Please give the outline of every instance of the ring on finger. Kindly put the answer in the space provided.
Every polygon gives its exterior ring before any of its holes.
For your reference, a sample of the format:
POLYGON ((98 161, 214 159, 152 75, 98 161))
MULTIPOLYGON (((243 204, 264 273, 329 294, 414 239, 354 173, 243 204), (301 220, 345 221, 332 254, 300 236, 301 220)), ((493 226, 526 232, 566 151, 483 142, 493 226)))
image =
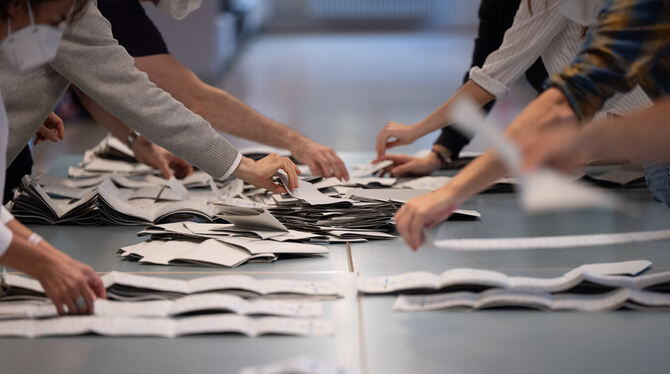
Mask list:
POLYGON ((76 306, 80 309, 85 309, 86 307, 86 302, 83 296, 79 296, 78 298, 74 300, 76 306))

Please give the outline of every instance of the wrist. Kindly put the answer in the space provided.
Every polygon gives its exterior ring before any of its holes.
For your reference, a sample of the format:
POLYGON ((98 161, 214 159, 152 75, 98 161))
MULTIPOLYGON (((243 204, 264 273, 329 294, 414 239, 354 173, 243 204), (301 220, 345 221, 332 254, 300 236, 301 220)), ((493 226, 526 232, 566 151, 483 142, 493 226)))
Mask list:
POLYGON ((442 167, 451 161, 451 152, 446 148, 436 143, 432 148, 429 155, 435 164, 436 168, 442 167))
POLYGON ((252 159, 243 156, 238 166, 232 175, 240 179, 247 181, 252 177, 255 170, 255 163, 252 159))

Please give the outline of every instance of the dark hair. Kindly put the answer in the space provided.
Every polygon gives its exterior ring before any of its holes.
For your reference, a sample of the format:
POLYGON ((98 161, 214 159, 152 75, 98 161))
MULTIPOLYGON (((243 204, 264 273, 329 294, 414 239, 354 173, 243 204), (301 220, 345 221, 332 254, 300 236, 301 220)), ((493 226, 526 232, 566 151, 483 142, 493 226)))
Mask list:
MULTIPOLYGON (((91 0, 73 0, 73 5, 72 10, 66 22, 71 22, 77 19, 83 12, 88 5, 91 0)), ((0 20, 6 20, 9 16, 9 8, 11 3, 18 0, 0 0, 0 20)), ((53 1, 55 0, 29 0, 30 4, 33 9, 37 9, 41 4, 53 1)))

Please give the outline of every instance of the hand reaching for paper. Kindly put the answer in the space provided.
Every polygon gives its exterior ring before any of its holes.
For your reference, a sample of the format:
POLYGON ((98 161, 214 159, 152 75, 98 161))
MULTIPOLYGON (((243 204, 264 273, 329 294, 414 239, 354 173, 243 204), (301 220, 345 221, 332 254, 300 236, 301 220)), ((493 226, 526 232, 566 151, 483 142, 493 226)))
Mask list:
POLYGON ((142 163, 160 170, 163 177, 167 179, 174 176, 181 179, 193 173, 193 167, 187 162, 161 147, 151 142, 142 136, 139 136, 131 146, 137 160, 142 163))
POLYGON ((385 155, 386 150, 393 147, 410 144, 414 142, 419 136, 416 130, 415 126, 403 124, 391 121, 387 123, 383 130, 378 134, 376 144, 377 160, 381 160, 385 155))
POLYGON ((435 154, 431 152, 430 154, 425 157, 418 157, 402 154, 389 154, 378 160, 378 162, 386 160, 393 161, 393 164, 382 171, 381 176, 383 176, 387 173, 394 177, 425 176, 440 168, 440 161, 435 154))
POLYGON ((38 129, 34 138, 33 145, 37 145, 45 141, 58 142, 64 140, 64 124, 61 118, 57 116, 54 112, 51 112, 41 127, 38 129))
POLYGON ((291 154, 298 160, 308 165, 313 176, 322 176, 328 178, 333 176, 341 180, 349 181, 349 174, 344 163, 335 152, 332 148, 320 144, 306 138, 304 141, 300 142, 291 150, 291 154))
POLYGON ((440 189, 424 195, 411 199, 400 208, 394 218, 397 230, 412 250, 416 250, 424 243, 423 230, 426 228, 430 228, 435 226, 447 219, 461 203, 443 189, 440 189))
POLYGON ((94 303, 96 298, 106 298, 106 292, 101 278, 95 273, 91 267, 79 262, 60 252, 54 251, 46 262, 41 266, 41 270, 36 274, 36 278, 42 285, 46 294, 54 303, 59 315, 70 314, 94 314, 94 303))
POLYGON ((266 188, 274 193, 286 193, 288 192, 283 185, 275 183, 273 179, 278 170, 283 170, 288 176, 290 189, 292 190, 298 187, 298 175, 301 173, 299 169, 289 158, 280 156, 276 153, 272 153, 266 157, 256 162, 246 157, 243 157, 238 167, 233 174, 239 178, 258 187, 266 188))

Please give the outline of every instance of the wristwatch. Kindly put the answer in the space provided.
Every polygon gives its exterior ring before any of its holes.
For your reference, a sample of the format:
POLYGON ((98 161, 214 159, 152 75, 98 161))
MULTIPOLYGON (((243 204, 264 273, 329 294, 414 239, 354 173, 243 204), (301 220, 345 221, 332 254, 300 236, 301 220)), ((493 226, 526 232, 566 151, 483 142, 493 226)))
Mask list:
POLYGON ((132 145, 137 139, 140 135, 137 131, 134 131, 134 132, 128 135, 126 139, 126 144, 128 148, 132 148, 132 145))
POLYGON ((434 153, 440 162, 440 166, 442 167, 451 161, 451 159, 449 156, 448 152, 443 151, 439 150, 434 147, 434 148, 431 149, 431 152, 434 153))

